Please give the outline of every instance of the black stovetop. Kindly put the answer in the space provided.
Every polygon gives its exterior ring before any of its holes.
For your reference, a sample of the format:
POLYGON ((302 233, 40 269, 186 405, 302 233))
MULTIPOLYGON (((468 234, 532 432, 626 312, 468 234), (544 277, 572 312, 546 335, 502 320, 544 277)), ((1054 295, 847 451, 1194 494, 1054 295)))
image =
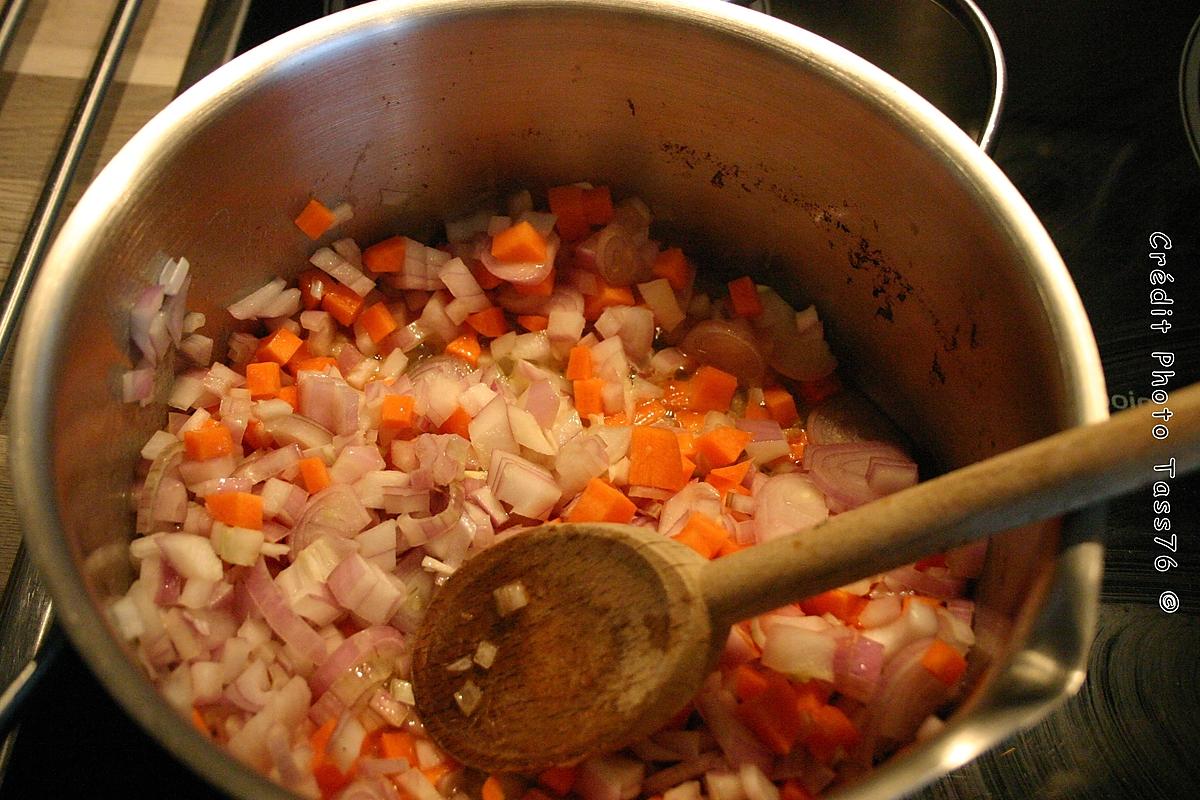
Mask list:
MULTIPOLYGON (((976 0, 995 26, 1007 59, 1010 87, 995 159, 1041 217, 1075 279, 1096 333, 1114 410, 1151 398, 1152 351, 1176 354, 1174 388, 1200 379, 1200 166, 1189 144, 1180 103, 1180 63, 1190 33, 1200 14, 1200 1, 976 0), (1171 317, 1151 316, 1151 252, 1164 252, 1173 303, 1171 317), (1163 318, 1174 325, 1164 334, 1149 327, 1163 318), (1156 232, 1168 236, 1173 247, 1163 248, 1156 232)), ((1200 480, 1174 482, 1170 501, 1178 567, 1159 572, 1154 560, 1170 553, 1155 541, 1153 500, 1148 491, 1129 495, 1109 506, 1103 603, 1087 681, 1079 694, 1046 720, 935 784, 922 798, 1069 798, 1100 799, 1192 798, 1200 781, 1200 702, 1200 539, 1196 538, 1200 480), (1179 598, 1179 610, 1167 614, 1158 604, 1168 590, 1179 598)), ((125 796, 217 798, 216 792, 175 762, 119 710, 68 648, 26 709, 21 733, 0 792, 3 797, 125 796)), ((358 3, 252 0, 238 51, 338 6, 358 3)))

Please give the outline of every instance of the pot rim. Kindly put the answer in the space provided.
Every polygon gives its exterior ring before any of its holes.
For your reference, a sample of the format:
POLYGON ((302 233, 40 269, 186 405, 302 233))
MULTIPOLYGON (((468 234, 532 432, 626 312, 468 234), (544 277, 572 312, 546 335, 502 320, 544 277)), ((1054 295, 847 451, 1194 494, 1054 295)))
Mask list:
MULTIPOLYGON (((212 745, 161 697, 102 623, 61 531, 55 497, 40 488, 54 484, 50 448, 52 425, 47 399, 54 395, 56 375, 41 365, 55 363, 67 345, 67 334, 54 312, 82 292, 77 276, 92 242, 106 225, 107 208, 128 191, 148 164, 171 158, 204 122, 220 115, 277 72, 299 69, 322 50, 343 47, 358 33, 383 27, 453 22, 456 18, 536 9, 542 12, 585 9, 664 19, 749 42, 772 51, 838 85, 875 108, 936 157, 940 164, 974 195, 1027 266, 1058 344, 1066 395, 1065 421, 1078 426, 1108 416, 1104 379, 1098 352, 1081 300, 1052 241, 1018 191, 967 135, 914 91, 859 57, 809 32, 752 11, 715 0, 665 0, 649 5, 637 0, 386 0, 368 4, 304 25, 246 53, 196 83, 160 112, 119 151, 86 191, 56 239, 29 300, 15 356, 12 383, 11 468, 28 547, 54 598, 57 617, 88 665, 127 712, 176 757, 212 783, 237 796, 286 799, 295 796, 212 745)), ((1004 665, 976 705, 908 756, 893 759, 836 797, 861 798, 914 791, 1045 715, 1080 686, 1095 624, 1103 551, 1100 544, 1083 540, 1096 525, 1084 514, 1068 518, 1054 574, 1023 647, 1004 665)))

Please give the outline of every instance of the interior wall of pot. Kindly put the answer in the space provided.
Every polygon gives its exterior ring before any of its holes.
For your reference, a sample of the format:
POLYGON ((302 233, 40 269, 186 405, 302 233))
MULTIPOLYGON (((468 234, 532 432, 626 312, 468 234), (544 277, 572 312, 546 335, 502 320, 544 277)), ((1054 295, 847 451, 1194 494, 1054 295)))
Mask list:
MULTIPOLYGON (((721 37, 653 15, 617 21, 562 10, 534 26, 521 13, 466 16, 437 25, 422 16, 372 28, 284 59, 266 79, 244 83, 198 113, 186 133, 135 178, 97 229, 83 276, 63 313, 74 338, 62 354, 61 381, 54 400, 56 489, 64 523, 79 559, 128 536, 130 485, 139 447, 166 418, 162 403, 143 408, 119 403, 119 374, 130 366, 129 307, 163 255, 187 257, 193 266, 192 308, 207 315, 206 333, 222 338, 232 327, 222 308, 275 275, 291 276, 306 268, 311 245, 290 222, 309 197, 353 203, 356 217, 339 232, 366 241, 397 232, 434 240, 440 221, 514 189, 588 180, 645 198, 671 238, 694 250, 703 269, 731 276, 747 269, 800 304, 816 302, 846 374, 887 411, 938 465, 960 465, 1059 429, 1069 416, 1069 394, 1043 301, 1005 232, 957 173, 939 165, 939 153, 894 127, 884 107, 844 87, 803 60, 740 35, 721 37)), ((1036 527, 1010 537, 994 551, 980 618, 990 609, 1000 632, 1048 566, 1029 552, 1054 552, 1053 528, 1036 527)), ((110 588, 91 579, 98 597, 110 588)))

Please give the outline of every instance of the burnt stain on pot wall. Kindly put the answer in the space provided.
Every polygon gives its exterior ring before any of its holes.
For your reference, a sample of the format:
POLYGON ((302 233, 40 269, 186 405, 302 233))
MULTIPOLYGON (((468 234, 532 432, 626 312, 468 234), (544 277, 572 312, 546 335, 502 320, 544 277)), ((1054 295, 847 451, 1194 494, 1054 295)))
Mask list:
MULTIPOLYGON (((958 351, 961 324, 947 325, 922 295, 867 237, 855 232, 841 217, 852 207, 845 199, 840 204, 823 204, 803 197, 797 192, 763 176, 771 170, 759 163, 759 176, 752 177, 738 165, 725 162, 713 154, 679 142, 665 141, 659 146, 663 153, 692 171, 700 168, 714 170, 709 182, 716 190, 738 185, 744 192, 767 191, 784 205, 801 207, 811 220, 826 231, 830 249, 845 248, 849 270, 845 282, 851 286, 859 275, 869 281, 871 297, 876 301, 875 319, 893 325, 898 307, 912 300, 940 343, 940 349, 933 352, 929 370, 929 382, 943 385, 948 381, 938 354, 958 351)), ((977 324, 970 323, 969 348, 974 351, 980 346, 977 324)), ((914 223, 909 227, 914 237, 919 233, 914 223)), ((878 231, 878 221, 872 225, 878 231)))

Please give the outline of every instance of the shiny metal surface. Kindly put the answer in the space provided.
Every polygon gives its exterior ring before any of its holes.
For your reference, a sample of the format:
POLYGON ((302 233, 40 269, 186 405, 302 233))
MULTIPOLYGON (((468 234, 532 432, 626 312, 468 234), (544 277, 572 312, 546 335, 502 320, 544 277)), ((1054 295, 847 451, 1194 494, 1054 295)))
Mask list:
POLYGON ((1007 88, 1006 68, 1001 44, 988 19, 973 0, 890 0, 884 4, 873 0, 766 0, 764 12, 805 28, 856 53, 908 85, 954 121, 990 153, 996 144, 1007 88))
MULTIPOLYGON (((357 212, 346 233, 366 239, 397 231, 429 238, 437 222, 506 189, 590 178, 645 197, 672 237, 703 254, 702 262, 752 268, 800 301, 816 301, 849 374, 942 466, 962 464, 1107 412, 1097 351, 1075 290, 1049 238, 1017 192, 965 134, 910 90, 837 46, 754 12, 709 2, 643 4, 634 0, 428 0, 367 5, 288 33, 200 81, 144 129, 110 164, 81 200, 50 254, 23 328, 14 378, 13 469, 29 545, 54 594, 61 623, 97 675, 126 709, 174 753, 223 789, 239 796, 282 797, 286 794, 215 749, 160 700, 98 610, 120 583, 104 566, 129 535, 128 488, 138 449, 164 412, 119 403, 119 376, 129 365, 127 313, 161 254, 186 255, 195 267, 194 308, 208 314, 210 335, 229 332, 220 308, 270 276, 300 271, 308 248, 290 221, 309 194, 349 200, 357 212)), ((1102 552, 1085 517, 1033 527, 995 537, 979 592, 979 646, 972 664, 973 689, 943 734, 882 767, 842 797, 888 797, 910 792, 1041 716, 1080 685, 1094 623, 1102 552)))

